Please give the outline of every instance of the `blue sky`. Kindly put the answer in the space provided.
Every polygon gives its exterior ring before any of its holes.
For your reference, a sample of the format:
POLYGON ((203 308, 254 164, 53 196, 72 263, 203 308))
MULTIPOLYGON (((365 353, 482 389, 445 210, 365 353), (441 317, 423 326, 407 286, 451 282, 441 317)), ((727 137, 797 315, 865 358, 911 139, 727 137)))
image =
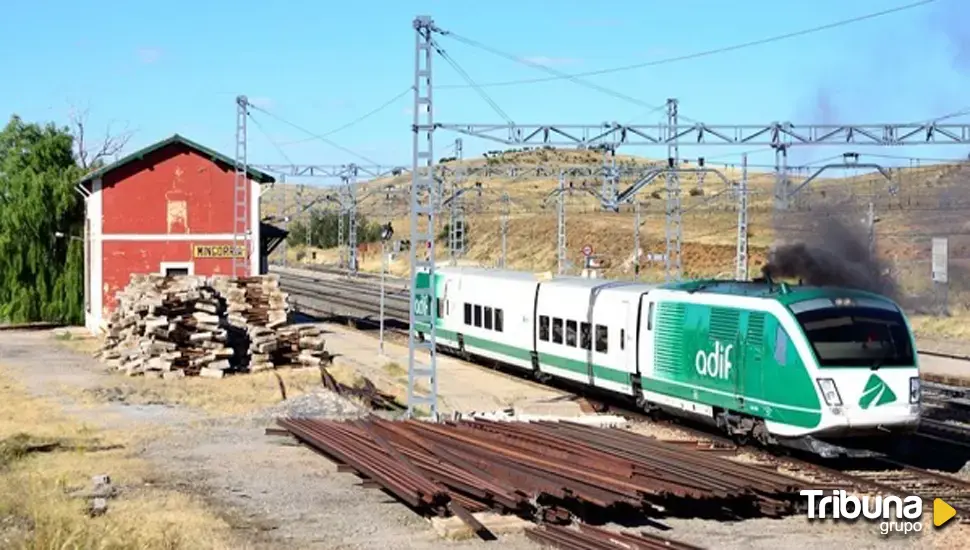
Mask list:
MULTIPOLYGON (((0 59, 5 83, 0 88, 0 112, 65 123, 72 105, 89 109, 91 131, 101 131, 109 122, 136 130, 129 151, 177 132, 231 155, 234 141, 234 97, 242 93, 278 116, 321 134, 338 127, 401 94, 413 81, 414 34, 410 23, 416 14, 431 14, 439 27, 490 46, 568 72, 582 72, 667 58, 791 32, 905 4, 907 0, 814 0, 809 2, 686 0, 617 0, 602 3, 566 0, 425 1, 181 1, 135 3, 100 0, 97 9, 80 1, 11 2, 0 19, 0 59)), ((938 0, 930 5, 814 34, 699 59, 588 78, 653 106, 678 97, 682 114, 707 123, 830 122, 906 122, 928 119, 970 107, 970 24, 960 31, 959 21, 970 22, 970 4, 960 0, 938 0)), ((540 84, 487 88, 488 93, 515 121, 541 123, 658 122, 661 112, 645 115, 647 109, 562 80, 540 84)), ((410 94, 363 122, 329 137, 343 146, 381 163, 410 165, 410 94)), ((441 36, 440 45, 480 84, 548 75, 441 36)), ((436 93, 436 120, 448 123, 500 123, 503 119, 471 89, 439 89, 436 93)), ((298 164, 363 162, 316 139, 283 146, 287 156, 298 164)), ((286 161, 255 124, 250 123, 250 162, 275 163, 286 161)), ((309 136, 258 111, 253 116, 274 142, 302 141, 309 136)), ((902 156, 965 158, 970 146, 927 147, 871 151, 902 156)), ((683 157, 707 156, 735 162, 737 150, 721 148, 682 149, 683 157)), ((439 58, 435 66, 436 84, 464 84, 464 80, 439 58)), ((792 164, 840 153, 843 149, 829 147, 793 154, 792 164)), ((446 155, 457 134, 437 132, 437 156, 446 155)), ((465 138, 466 157, 495 145, 465 138)), ((631 148, 624 152, 663 157, 665 151, 631 148)), ((752 157, 752 162, 772 162, 771 154, 752 157)))

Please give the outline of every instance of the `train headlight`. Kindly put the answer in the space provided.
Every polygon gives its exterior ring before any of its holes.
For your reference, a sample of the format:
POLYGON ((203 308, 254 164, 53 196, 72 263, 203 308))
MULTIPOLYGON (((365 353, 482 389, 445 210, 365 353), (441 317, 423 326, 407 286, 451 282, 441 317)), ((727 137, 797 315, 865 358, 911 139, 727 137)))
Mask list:
POLYGON ((920 399, 920 390, 921 386, 919 377, 910 377, 909 394, 909 403, 919 403, 920 399))
POLYGON ((842 401, 834 380, 829 378, 819 378, 817 382, 826 404, 830 406, 842 406, 842 401))

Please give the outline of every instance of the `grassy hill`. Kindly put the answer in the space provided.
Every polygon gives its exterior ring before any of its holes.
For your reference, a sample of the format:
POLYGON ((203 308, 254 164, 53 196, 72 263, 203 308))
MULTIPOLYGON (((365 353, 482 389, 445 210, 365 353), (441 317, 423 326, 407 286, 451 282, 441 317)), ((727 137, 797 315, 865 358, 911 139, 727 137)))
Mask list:
MULTIPOLYGON (((878 221, 875 227, 877 255, 894 270, 904 290, 912 296, 930 292, 930 241, 932 236, 950 236, 951 296, 960 296, 970 278, 962 276, 970 265, 970 167, 964 164, 927 166, 893 171, 899 191, 891 195, 887 181, 878 172, 845 178, 823 176, 801 191, 791 210, 781 215, 773 210, 774 174, 749 169, 749 273, 757 274, 773 243, 811 238, 820 223, 833 216, 859 228, 871 201, 878 221)), ((465 202, 469 244, 463 264, 496 265, 501 251, 500 220, 503 193, 510 198, 507 266, 512 268, 539 271, 556 270, 556 204, 550 193, 558 187, 558 171, 560 167, 584 165, 594 169, 602 165, 603 154, 589 151, 535 150, 510 152, 465 161, 441 163, 445 189, 450 189, 452 177, 463 168, 481 172, 465 178, 465 202), (505 167, 513 163, 522 169, 510 175, 505 167)), ((681 174, 683 217, 683 269, 686 277, 733 275, 737 235, 736 186, 741 174, 738 167, 718 167, 728 184, 715 174, 681 174)), ((632 278, 634 218, 631 205, 625 205, 619 213, 603 212, 589 190, 600 191, 603 180, 596 175, 572 177, 566 216, 568 258, 577 273, 582 261, 582 247, 587 244, 610 265, 604 270, 607 277, 632 278)), ((372 220, 391 219, 397 235, 407 238, 410 175, 406 174, 361 184, 358 210, 372 220)), ((637 195, 641 206, 641 254, 664 253, 664 178, 657 178, 637 195)), ((263 215, 279 215, 285 194, 291 216, 298 196, 303 204, 336 190, 283 184, 263 194, 263 215)), ((361 269, 379 270, 379 244, 361 247, 361 269)), ((663 280, 663 262, 648 262, 641 256, 643 280, 663 280)), ((656 160, 617 154, 617 165, 656 165, 656 160)), ((338 250, 316 250, 316 262, 336 262, 338 250)), ((443 260, 448 257, 447 240, 440 240, 436 255, 443 260)), ((791 187, 797 187, 808 174, 790 172, 791 187)), ((390 267, 396 273, 407 272, 406 262, 399 261, 390 267)), ((632 178, 623 176, 617 187, 621 191, 633 183, 632 178)), ((447 211, 437 219, 439 229, 448 221, 447 211)), ((320 201, 315 208, 329 208, 327 201, 320 201)))

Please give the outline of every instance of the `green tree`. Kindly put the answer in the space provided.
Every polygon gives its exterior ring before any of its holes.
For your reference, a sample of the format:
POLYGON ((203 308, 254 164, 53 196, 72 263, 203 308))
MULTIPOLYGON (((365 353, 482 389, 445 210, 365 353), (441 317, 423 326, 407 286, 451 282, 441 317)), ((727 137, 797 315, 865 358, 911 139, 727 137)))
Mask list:
POLYGON ((83 234, 84 202, 75 190, 75 184, 82 173, 73 154, 73 137, 67 128, 25 122, 14 115, 0 133, 0 264, 0 319, 9 322, 51 321, 76 324, 83 321, 83 243, 77 238, 83 234))
MULTIPOLYGON (((296 221, 290 224, 288 242, 289 246, 307 245, 309 235, 309 245, 320 248, 333 248, 338 246, 339 228, 339 216, 336 212, 315 210, 310 212, 309 219, 296 221)), ((360 244, 380 241, 380 224, 369 220, 362 214, 357 215, 357 241, 360 244)), ((344 239, 348 238, 349 230, 346 214, 344 214, 344 239)))

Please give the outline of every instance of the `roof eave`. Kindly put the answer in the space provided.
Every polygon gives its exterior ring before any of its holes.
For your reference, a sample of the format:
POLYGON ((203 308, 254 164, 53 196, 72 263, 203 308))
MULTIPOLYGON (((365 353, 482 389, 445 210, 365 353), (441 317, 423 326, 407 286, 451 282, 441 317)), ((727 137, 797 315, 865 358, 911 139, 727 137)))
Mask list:
MULTIPOLYGON (((108 174, 132 162, 143 160, 148 155, 173 143, 180 143, 204 157, 215 163, 220 163, 235 167, 236 163, 230 158, 178 134, 174 134, 173 136, 147 146, 124 157, 115 162, 93 171, 81 178, 77 183, 87 188, 96 179, 104 177, 108 174)), ((276 179, 269 174, 248 166, 246 172, 249 179, 261 184, 275 183, 276 179)))

